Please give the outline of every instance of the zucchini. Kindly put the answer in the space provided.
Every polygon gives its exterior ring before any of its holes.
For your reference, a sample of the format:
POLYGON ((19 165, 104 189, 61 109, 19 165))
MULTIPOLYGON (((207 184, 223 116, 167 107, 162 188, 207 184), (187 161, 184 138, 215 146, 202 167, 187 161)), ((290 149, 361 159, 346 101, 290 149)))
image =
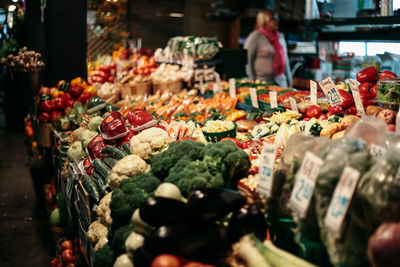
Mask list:
POLYGON ((105 186, 102 179, 101 178, 99 179, 93 179, 95 186, 96 184, 96 188, 97 188, 100 195, 102 198, 105 194, 105 186))
POLYGON ((92 179, 97 179, 102 180, 104 184, 107 183, 106 180, 106 178, 102 176, 102 175, 95 170, 93 170, 91 176, 94 178, 92 179))
POLYGON ((110 168, 112 168, 118 161, 119 160, 109 157, 107 157, 102 160, 104 164, 105 164, 110 168))
POLYGON ((116 159, 119 160, 127 156, 127 153, 115 147, 107 145, 100 151, 104 154, 108 155, 108 156, 116 159))
POLYGON ((122 147, 123 151, 129 155, 131 154, 130 148, 130 144, 131 143, 127 142, 123 144, 122 147))
POLYGON ((86 175, 82 175, 83 185, 86 191, 88 192, 89 196, 96 200, 98 202, 100 199, 100 195, 97 189, 97 187, 94 183, 91 177, 90 177, 86 175))
POLYGON ((102 177, 104 181, 108 181, 108 178, 111 172, 111 171, 108 167, 108 166, 103 163, 100 159, 95 159, 92 164, 93 164, 94 168, 102 177))

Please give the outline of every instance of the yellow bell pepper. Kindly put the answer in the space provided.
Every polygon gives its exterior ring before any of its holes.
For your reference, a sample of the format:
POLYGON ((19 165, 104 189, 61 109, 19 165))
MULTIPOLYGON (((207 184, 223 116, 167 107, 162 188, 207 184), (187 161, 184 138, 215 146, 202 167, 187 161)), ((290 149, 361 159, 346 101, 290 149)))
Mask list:
POLYGON ((88 92, 92 94, 92 95, 96 95, 96 90, 95 86, 91 85, 87 86, 86 85, 86 89, 85 87, 84 92, 88 92))
POLYGON ((71 79, 71 84, 81 84, 82 82, 82 78, 80 77, 78 77, 76 78, 72 80, 71 79))
POLYGON ((225 120, 228 121, 235 121, 241 118, 246 116, 246 113, 243 111, 236 111, 232 113, 227 116, 225 120))
POLYGON ((60 90, 59 90, 55 92, 54 92, 52 96, 53 96, 53 99, 60 97, 63 95, 64 95, 65 92, 60 90))

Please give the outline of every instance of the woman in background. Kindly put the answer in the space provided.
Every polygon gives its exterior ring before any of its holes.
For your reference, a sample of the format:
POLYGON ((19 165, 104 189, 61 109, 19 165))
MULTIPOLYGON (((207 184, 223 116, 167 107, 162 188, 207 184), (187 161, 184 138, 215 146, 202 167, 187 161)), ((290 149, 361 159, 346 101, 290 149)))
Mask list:
POLYGON ((247 37, 244 47, 248 52, 248 56, 247 75, 253 80, 261 80, 275 83, 282 87, 292 87, 292 79, 285 40, 278 32, 278 20, 273 10, 262 10, 257 15, 255 30, 247 37))

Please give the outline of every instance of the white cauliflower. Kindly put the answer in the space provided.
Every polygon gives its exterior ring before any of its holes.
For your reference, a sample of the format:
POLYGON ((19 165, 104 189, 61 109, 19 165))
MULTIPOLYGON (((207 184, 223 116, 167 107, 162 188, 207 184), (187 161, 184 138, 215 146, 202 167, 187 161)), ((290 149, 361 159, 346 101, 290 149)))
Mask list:
POLYGON ((107 236, 104 236, 100 238, 96 244, 94 248, 94 252, 96 252, 100 249, 105 245, 108 243, 108 239, 107 236))
POLYGON ((100 222, 106 226, 110 226, 112 222, 110 205, 111 201, 112 193, 111 191, 110 193, 106 194, 100 201, 98 206, 96 212, 100 220, 100 222))
POLYGON ((132 137, 130 141, 130 149, 131 153, 137 155, 146 160, 149 159, 150 155, 153 153, 160 151, 166 147, 170 142, 170 138, 167 132, 160 128, 156 127, 152 127, 143 131, 137 135, 132 137))
POLYGON ((106 226, 104 225, 99 221, 95 221, 90 225, 88 229, 87 236, 89 240, 92 244, 96 244, 101 238, 106 237, 107 239, 108 231, 108 230, 106 226))
POLYGON ((140 234, 133 232, 126 238, 125 245, 125 247, 128 255, 133 256, 134 251, 143 246, 145 238, 140 234))
POLYGON ((146 172, 148 167, 146 162, 142 158, 137 155, 128 155, 117 162, 113 168, 108 181, 110 188, 113 190, 119 186, 120 182, 124 179, 133 178, 137 176, 146 172))

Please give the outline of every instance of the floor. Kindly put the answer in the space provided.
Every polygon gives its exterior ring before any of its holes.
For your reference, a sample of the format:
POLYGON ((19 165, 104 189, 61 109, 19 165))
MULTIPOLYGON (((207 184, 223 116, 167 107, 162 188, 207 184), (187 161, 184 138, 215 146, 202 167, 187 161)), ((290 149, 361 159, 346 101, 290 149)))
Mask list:
POLYGON ((25 136, 23 132, 10 132, 0 131, 0 266, 49 266, 54 254, 55 247, 53 243, 46 213, 44 207, 39 207, 36 201, 35 191, 30 174, 29 165, 29 158, 26 151, 25 140, 25 136))

